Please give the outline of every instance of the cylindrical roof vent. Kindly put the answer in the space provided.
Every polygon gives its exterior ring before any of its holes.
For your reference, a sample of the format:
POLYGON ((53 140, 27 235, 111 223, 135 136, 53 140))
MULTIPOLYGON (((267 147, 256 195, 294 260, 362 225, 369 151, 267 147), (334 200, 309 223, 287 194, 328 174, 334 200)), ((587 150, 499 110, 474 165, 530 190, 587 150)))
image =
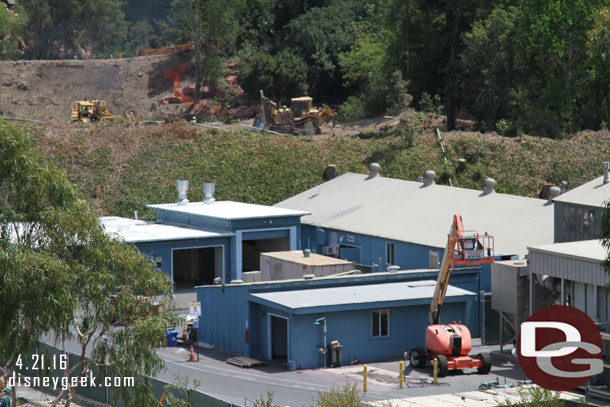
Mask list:
POLYGON ((424 186, 434 185, 435 183, 435 178, 436 174, 435 171, 431 170, 426 170, 424 173, 423 178, 424 176, 424 186))
POLYGON ((552 186, 549 190, 549 194, 548 203, 552 203, 553 199, 560 195, 561 194, 561 190, 560 188, 556 186, 552 186))
POLYGON ((309 249, 304 249, 303 252, 304 257, 306 258, 310 257, 311 253, 311 250, 309 249))
POLYGON ((369 174, 368 179, 373 178, 377 176, 381 167, 380 164, 376 163, 371 163, 369 166, 370 173, 369 174))
POLYGON ((603 176, 604 174, 603 183, 605 184, 609 182, 609 172, 610 162, 603 162, 603 176))
POLYGON ((211 182, 204 182, 203 187, 204 197, 203 202, 206 203, 211 203, 215 201, 214 195, 215 189, 215 183, 211 182))
POLYGON ((483 183, 484 187, 484 194, 486 195, 495 192, 495 188, 496 182, 493 178, 486 178, 483 183))
POLYGON ((189 201, 187 198, 188 184, 188 180, 178 179, 176 182, 176 188, 178 192, 178 198, 176 202, 179 205, 185 205, 189 203, 189 201))

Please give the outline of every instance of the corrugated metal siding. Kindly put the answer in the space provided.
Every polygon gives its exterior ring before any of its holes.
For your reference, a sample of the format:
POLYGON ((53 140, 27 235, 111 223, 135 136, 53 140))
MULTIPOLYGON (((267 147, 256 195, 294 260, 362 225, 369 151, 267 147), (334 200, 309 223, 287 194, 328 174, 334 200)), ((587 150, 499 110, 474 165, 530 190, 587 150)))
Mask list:
POLYGON ((532 273, 539 274, 546 274, 550 276, 600 286, 604 286, 608 284, 610 280, 607 275, 603 270, 600 263, 587 261, 580 259, 569 258, 551 254, 531 251, 529 257, 532 273))
POLYGON ((265 256, 263 253, 260 257, 260 268, 262 281, 273 281, 291 279, 301 279, 306 274, 313 274, 317 277, 327 276, 347 271, 354 270, 354 264, 318 265, 310 265, 308 266, 270 256, 265 256))
MULTIPOLYGON (((327 321, 327 346, 332 340, 337 340, 343 345, 342 364, 346 365, 355 360, 359 360, 365 363, 403 357, 403 353, 415 347, 420 347, 424 345, 425 329, 428 323, 428 306, 420 306, 389 308, 389 337, 371 337, 371 314, 372 310, 339 312, 326 315, 327 321)), ((316 327, 313 322, 324 315, 314 315, 294 316, 290 338, 291 360, 295 360, 298 367, 305 368, 320 367, 323 362, 318 351, 318 345, 323 344, 323 323, 316 327)), ((465 303, 448 303, 443 309, 443 320, 450 321, 463 319, 465 308, 465 303)))
MULTIPOLYGON (((261 313, 269 310, 248 301, 249 292, 274 291, 281 291, 304 288, 303 281, 281 282, 283 283, 226 286, 224 290, 219 286, 196 287, 197 297, 202 305, 202 315, 200 319, 199 340, 225 350, 254 357, 267 357, 267 317, 261 317, 261 313), (245 341, 245 320, 249 323, 249 345, 245 341)), ((322 343, 321 328, 313 326, 313 321, 323 315, 295 317, 289 320, 289 360, 303 360, 302 367, 318 367, 317 355, 310 353, 311 348, 322 343)), ((427 323, 428 305, 408 307, 408 318, 398 311, 398 318, 390 317, 391 346, 397 347, 399 343, 405 343, 397 350, 392 348, 392 355, 402 356, 402 347, 413 347, 407 338, 420 338, 423 345, 423 328, 418 333, 411 325, 410 317, 421 318, 427 323), (397 339, 394 332, 403 337, 397 339)), ((376 282, 407 281, 436 278, 436 273, 430 272, 409 274, 377 274, 348 278, 337 278, 335 282, 323 279, 308 281, 307 288, 362 284, 368 284, 376 282)), ((442 321, 462 320, 470 327, 473 337, 478 336, 479 328, 478 302, 475 297, 465 303, 446 303, 443 308, 442 321)), ((366 317, 368 322, 370 317, 369 311, 360 311, 359 318, 344 312, 347 323, 340 318, 331 332, 330 324, 328 338, 330 343, 331 334, 346 344, 355 341, 349 348, 351 353, 361 360, 367 349, 368 344, 360 344, 361 338, 350 338, 356 320, 360 326, 363 312, 368 313, 366 317)), ((451 284, 461 288, 475 287, 479 270, 457 270, 453 273, 451 284)), ((372 352, 378 360, 385 358, 384 354, 372 352)), ((344 364, 349 362, 347 351, 344 347, 344 364)), ((375 346, 384 340, 370 342, 375 346)), ((370 326, 366 323, 366 336, 370 326)), ((329 319, 334 318, 334 313, 329 319)))

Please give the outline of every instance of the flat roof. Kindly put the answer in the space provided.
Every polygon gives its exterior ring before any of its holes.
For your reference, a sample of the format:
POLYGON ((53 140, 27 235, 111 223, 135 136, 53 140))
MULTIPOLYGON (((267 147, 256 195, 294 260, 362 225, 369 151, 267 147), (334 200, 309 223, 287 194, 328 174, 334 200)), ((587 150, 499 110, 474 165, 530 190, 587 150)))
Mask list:
POLYGON ((310 253, 309 257, 306 257, 301 249, 296 251, 291 251, 269 252, 261 253, 261 256, 270 257, 304 265, 315 266, 354 264, 353 262, 314 253, 310 253))
MULTIPOLYGON (((264 304, 275 304, 290 310, 299 310, 304 311, 308 309, 326 307, 347 306, 351 309, 360 309, 368 307, 373 304, 395 302, 397 306, 417 300, 427 301, 433 297, 436 282, 432 280, 360 285, 338 287, 259 293, 250 294, 252 301, 264 304)), ((449 285, 447 289, 446 300, 452 297, 467 296, 474 296, 475 293, 449 285)))
POLYGON ((603 175, 597 178, 562 194, 555 198, 554 201, 578 204, 582 205, 598 207, 603 207, 605 202, 610 198, 610 183, 603 184, 603 175))
POLYGON ((601 240, 594 239, 596 240, 590 240, 560 243, 528 247, 531 252, 538 252, 557 255, 563 257, 585 260, 599 263, 605 260, 608 254, 608 250, 603 247, 601 240))
POLYGON ((119 217, 114 217, 100 217, 100 222, 107 234, 115 234, 124 241, 128 243, 136 243, 153 242, 175 240, 181 240, 211 238, 230 236, 235 235, 232 233, 222 233, 198 229, 182 227, 179 226, 119 217))
POLYGON ((448 234, 454 214, 462 214, 465 229, 486 232, 495 236, 496 254, 525 256, 528 245, 546 244, 554 242, 554 206, 545 200, 492 192, 484 195, 483 191, 438 185, 423 186, 421 182, 399 180, 378 176, 371 178, 367 175, 347 173, 276 204, 277 207, 308 211, 312 214, 304 216, 301 223, 332 229, 445 249, 448 234))
POLYGON ((190 202, 184 205, 180 205, 176 203, 147 205, 147 208, 158 210, 170 211, 221 219, 230 220, 234 220, 260 218, 264 218, 311 215, 305 211, 281 208, 277 207, 237 202, 229 201, 216 201, 211 203, 195 202, 190 202))

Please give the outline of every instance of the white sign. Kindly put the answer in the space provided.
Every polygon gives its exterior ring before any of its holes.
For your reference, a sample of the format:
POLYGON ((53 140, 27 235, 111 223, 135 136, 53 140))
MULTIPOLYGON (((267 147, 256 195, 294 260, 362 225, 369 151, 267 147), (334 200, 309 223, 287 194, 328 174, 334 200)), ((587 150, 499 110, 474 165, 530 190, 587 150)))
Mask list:
POLYGON ((201 303, 199 302, 190 302, 189 305, 190 314, 192 315, 201 316, 201 303))

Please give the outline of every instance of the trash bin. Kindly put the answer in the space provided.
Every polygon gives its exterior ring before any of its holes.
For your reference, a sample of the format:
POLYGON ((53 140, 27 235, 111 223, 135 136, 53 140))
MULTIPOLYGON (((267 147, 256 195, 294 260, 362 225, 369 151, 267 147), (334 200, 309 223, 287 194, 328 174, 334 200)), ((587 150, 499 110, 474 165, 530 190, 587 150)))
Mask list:
POLYGON ((331 344, 329 348, 329 352, 330 366, 333 367, 341 367, 342 352, 342 348, 343 346, 337 341, 332 341, 331 344))
POLYGON ((167 346, 169 347, 173 347, 177 346, 178 331, 174 329, 173 330, 169 330, 166 332, 167 346))
POLYGON ((342 350, 343 346, 341 345, 339 345, 334 347, 334 349, 336 357, 336 362, 334 366, 335 367, 341 367, 342 365, 342 350))

